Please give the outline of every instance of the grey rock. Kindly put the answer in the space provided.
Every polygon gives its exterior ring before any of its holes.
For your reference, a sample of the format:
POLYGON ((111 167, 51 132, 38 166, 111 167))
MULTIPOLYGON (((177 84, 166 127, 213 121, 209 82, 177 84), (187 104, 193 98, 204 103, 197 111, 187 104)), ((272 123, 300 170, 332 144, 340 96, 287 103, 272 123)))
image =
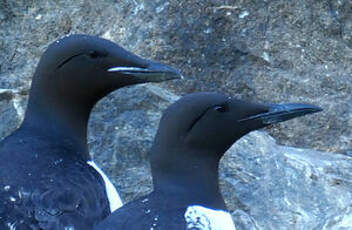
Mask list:
POLYGON ((27 97, 26 92, 22 92, 18 90, 0 89, 0 120, 2 125, 0 125, 0 140, 8 135, 14 131, 18 127, 24 116, 25 106, 27 97))
POLYGON ((98 103, 93 112, 89 127, 89 141, 91 154, 110 176, 117 186, 124 200, 131 200, 152 191, 152 180, 148 160, 149 151, 158 125, 162 110, 166 108, 171 102, 177 100, 177 96, 163 89, 151 84, 147 84, 120 89, 98 103))
POLYGON ((17 128, 22 120, 32 76, 40 56, 49 43, 67 34, 84 33, 103 36, 142 56, 165 62, 181 69, 186 77, 185 81, 173 81, 160 84, 132 87, 116 91, 100 102, 94 109, 89 126, 89 144, 92 155, 113 180, 126 202, 149 192, 152 188, 148 157, 148 153, 162 110, 183 94, 198 91, 221 91, 235 97, 265 102, 308 102, 324 107, 324 112, 283 123, 261 132, 254 132, 243 139, 227 152, 221 164, 220 185, 228 206, 232 213, 238 229, 352 229, 351 181, 352 123, 352 61, 351 0, 329 1, 288 1, 284 0, 272 1, 168 0, 164 1, 156 0, 147 1, 135 0, 111 1, 79 0, 75 1, 57 0, 18 1, 2 0, 0 6, 0 138, 4 137, 17 128), (276 138, 277 143, 266 132, 276 138), (298 148, 286 147, 282 144, 298 148))
POLYGON ((352 200, 352 158, 342 155, 277 145, 274 139, 263 132, 256 131, 249 134, 236 143, 226 154, 223 158, 219 177, 228 185, 223 187, 224 194, 231 193, 236 199, 231 198, 226 201, 236 200, 237 204, 235 208, 240 207, 241 211, 234 210, 234 219, 238 222, 237 229, 352 229, 352 218, 351 214, 352 200))
POLYGON ((237 209, 232 213, 233 219, 235 223, 236 229, 256 230, 260 229, 256 224, 252 217, 241 209, 237 209))
POLYGON ((68 1, 64 0, 12 1, 1 1, 0 40, 0 88, 13 89, 20 87, 28 89, 35 64, 47 45, 54 40, 70 33, 85 33, 102 36, 116 41, 124 47, 141 55, 166 62, 182 69, 187 80, 182 83, 178 81, 160 84, 178 95, 195 91, 221 91, 237 97, 268 102, 288 101, 309 102, 325 107, 325 111, 313 119, 303 118, 288 123, 284 123, 269 131, 281 144, 344 153, 352 150, 351 140, 352 136, 351 128, 352 100, 351 96, 352 86, 350 78, 352 72, 351 61, 352 57, 351 28, 351 4, 350 0, 328 1, 241 1, 199 0, 191 1, 148 1, 130 0, 118 1, 104 0, 100 1, 88 0, 68 1), (308 126, 313 131, 302 134, 303 128, 308 126), (320 135, 314 135, 318 130, 320 135))

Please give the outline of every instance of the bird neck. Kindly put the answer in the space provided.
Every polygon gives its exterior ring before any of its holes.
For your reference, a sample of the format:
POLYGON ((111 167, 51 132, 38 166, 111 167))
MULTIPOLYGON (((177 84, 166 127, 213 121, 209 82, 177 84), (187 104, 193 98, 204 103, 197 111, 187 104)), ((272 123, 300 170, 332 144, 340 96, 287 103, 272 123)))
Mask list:
POLYGON ((84 101, 80 101, 76 98, 71 98, 66 95, 60 95, 55 92, 46 93, 35 91, 31 91, 31 92, 24 120, 21 126, 22 129, 28 129, 35 133, 39 137, 43 136, 43 137, 54 141, 56 145, 60 146, 61 145, 80 155, 85 159, 88 160, 89 158, 87 142, 87 128, 90 112, 95 103, 88 104, 84 101))
POLYGON ((177 199, 178 203, 182 203, 186 206, 194 204, 202 205, 209 208, 227 210, 219 188, 218 171, 219 159, 212 157, 203 157, 204 154, 162 154, 171 159, 170 155, 176 155, 172 162, 155 166, 154 165, 152 160, 152 169, 154 188, 155 193, 163 193, 169 195, 170 199, 174 200, 177 199))

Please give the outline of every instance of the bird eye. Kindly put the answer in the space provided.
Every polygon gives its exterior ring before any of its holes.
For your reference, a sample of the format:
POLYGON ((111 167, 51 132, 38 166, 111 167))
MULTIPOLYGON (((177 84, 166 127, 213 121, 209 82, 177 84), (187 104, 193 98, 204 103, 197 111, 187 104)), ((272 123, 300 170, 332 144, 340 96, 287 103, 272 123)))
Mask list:
POLYGON ((91 51, 90 50, 89 55, 91 58, 96 58, 100 56, 98 52, 96 51, 91 51))
POLYGON ((226 105, 218 105, 214 107, 214 111, 215 110, 219 112, 227 112, 228 111, 228 107, 227 109, 226 105))
POLYGON ((108 55, 105 53, 103 53, 93 50, 89 52, 89 56, 94 59, 100 57, 104 57, 108 55))

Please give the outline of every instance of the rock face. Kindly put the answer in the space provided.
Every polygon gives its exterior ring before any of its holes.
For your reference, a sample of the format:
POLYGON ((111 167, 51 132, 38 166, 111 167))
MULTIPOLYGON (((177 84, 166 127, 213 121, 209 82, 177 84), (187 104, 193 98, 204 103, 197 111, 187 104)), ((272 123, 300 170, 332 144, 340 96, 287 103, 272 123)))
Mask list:
POLYGON ((352 158, 339 154, 333 154, 305 149, 301 149, 277 145, 273 138, 262 132, 254 132, 242 139, 232 147, 222 160, 222 167, 220 174, 225 194, 229 195, 228 200, 236 200, 233 214, 237 229, 352 229, 352 212, 351 208, 352 190, 352 158), (227 185, 232 188, 227 191, 227 185))
POLYGON ((168 63, 182 70, 187 80, 168 82, 157 85, 146 85, 126 88, 113 93, 97 104, 92 115, 89 130, 90 150, 95 159, 111 177, 118 188, 124 200, 129 201, 152 190, 148 159, 148 150, 151 145, 162 110, 183 94, 198 91, 220 91, 240 98, 270 102, 308 102, 324 107, 324 112, 286 122, 265 131, 251 133, 233 146, 222 159, 220 174, 222 191, 238 229, 352 229, 352 64, 352 2, 347 0, 331 1, 259 1, 181 0, 151 1, 129 0, 118 1, 104 0, 51 1, 47 0, 27 1, 2 0, 0 4, 0 137, 4 137, 17 128, 23 118, 32 74, 41 54, 50 42, 70 33, 86 33, 105 37, 140 55, 168 63), (286 147, 282 144, 298 147, 286 147), (275 137, 278 143, 268 133, 275 137))

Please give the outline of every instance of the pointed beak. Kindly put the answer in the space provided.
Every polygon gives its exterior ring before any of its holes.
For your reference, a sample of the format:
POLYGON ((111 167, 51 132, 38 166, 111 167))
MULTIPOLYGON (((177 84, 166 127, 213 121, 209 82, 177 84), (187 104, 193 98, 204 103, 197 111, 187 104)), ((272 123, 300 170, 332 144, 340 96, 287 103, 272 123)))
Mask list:
POLYGON ((237 122, 241 122, 257 120, 261 121, 263 125, 267 126, 268 125, 274 124, 292 119, 298 117, 322 111, 323 109, 319 107, 313 105, 303 104, 272 104, 274 105, 269 105, 269 111, 264 113, 257 114, 240 120, 237 122))
POLYGON ((149 61, 147 67, 144 68, 140 67, 127 67, 129 66, 121 67, 113 67, 108 69, 107 71, 110 72, 117 72, 126 75, 133 76, 143 81, 148 82, 158 82, 176 79, 183 79, 183 77, 181 73, 177 70, 169 66, 160 63, 154 62, 149 61))

